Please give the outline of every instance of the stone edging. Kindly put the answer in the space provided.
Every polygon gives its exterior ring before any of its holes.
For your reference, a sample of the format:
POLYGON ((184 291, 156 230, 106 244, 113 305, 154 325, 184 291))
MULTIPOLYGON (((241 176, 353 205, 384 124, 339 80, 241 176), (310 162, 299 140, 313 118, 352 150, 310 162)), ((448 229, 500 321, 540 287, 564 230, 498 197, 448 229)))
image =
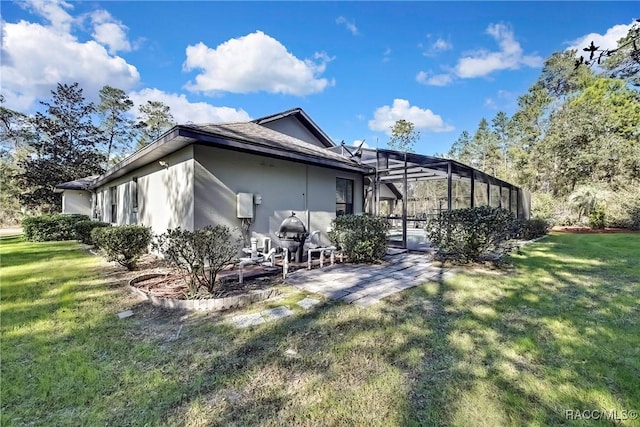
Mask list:
POLYGON ((128 286, 131 291, 146 298, 155 306, 171 309, 187 310, 192 311, 219 311, 241 307, 279 295, 278 289, 270 289, 254 291, 249 291, 251 293, 221 298, 185 300, 170 298, 161 298, 147 293, 133 285, 139 282, 156 277, 164 276, 164 274, 155 273, 142 275, 130 280, 128 286))

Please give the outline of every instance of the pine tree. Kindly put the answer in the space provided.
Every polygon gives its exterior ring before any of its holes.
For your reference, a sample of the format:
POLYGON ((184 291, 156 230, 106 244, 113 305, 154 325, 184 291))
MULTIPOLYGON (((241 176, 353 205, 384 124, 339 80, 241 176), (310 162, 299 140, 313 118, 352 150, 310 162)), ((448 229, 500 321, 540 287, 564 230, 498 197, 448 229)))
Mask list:
POLYGON ((70 85, 58 83, 56 90, 52 92, 51 102, 41 102, 46 111, 37 113, 32 121, 37 138, 31 143, 33 155, 19 162, 23 170, 19 177, 23 189, 20 199, 25 206, 45 212, 58 212, 61 207, 61 196, 53 191, 57 184, 79 178, 102 173, 105 158, 96 148, 104 142, 101 133, 91 120, 91 116, 95 111, 94 104, 86 102, 81 89, 77 82, 70 85))
POLYGON ((107 85, 102 88, 99 93, 101 102, 96 109, 102 119, 100 129, 103 133, 105 140, 105 169, 114 164, 125 155, 132 151, 132 143, 135 132, 135 121, 127 117, 127 113, 134 105, 124 91, 107 85))

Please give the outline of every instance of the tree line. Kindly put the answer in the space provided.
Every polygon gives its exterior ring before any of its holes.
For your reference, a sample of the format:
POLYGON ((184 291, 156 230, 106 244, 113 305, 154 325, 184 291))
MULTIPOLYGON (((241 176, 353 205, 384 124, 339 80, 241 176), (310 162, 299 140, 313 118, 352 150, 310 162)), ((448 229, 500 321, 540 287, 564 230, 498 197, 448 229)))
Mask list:
MULTIPOLYGON (((619 48, 593 66, 584 66, 584 60, 576 62, 576 51, 556 52, 545 61, 540 77, 518 101, 518 108, 511 118, 502 110, 489 120, 482 117, 475 132, 463 131, 445 156, 464 163, 532 191, 534 212, 542 216, 555 217, 556 222, 571 222, 571 213, 565 209, 573 204, 578 212, 584 204, 609 210, 615 216, 624 216, 624 212, 615 212, 623 205, 632 210, 625 215, 636 215, 636 221, 640 221, 640 96, 640 59, 638 51, 630 41, 638 38, 637 23, 625 38, 619 41, 619 48)), ((578 214, 573 220, 578 221, 582 215, 578 214)))
POLYGON ((41 110, 30 116, 4 107, 4 97, 0 95, 0 201, 2 208, 0 223, 15 223, 26 213, 34 214, 59 212, 61 207, 61 195, 54 192, 55 186, 60 183, 103 173, 127 156, 151 143, 176 123, 168 107, 162 102, 148 101, 140 106, 136 115, 132 112, 134 104, 123 90, 106 85, 99 92, 99 103, 88 102, 84 96, 83 90, 78 83, 67 84, 58 83, 49 100, 41 101, 41 110))

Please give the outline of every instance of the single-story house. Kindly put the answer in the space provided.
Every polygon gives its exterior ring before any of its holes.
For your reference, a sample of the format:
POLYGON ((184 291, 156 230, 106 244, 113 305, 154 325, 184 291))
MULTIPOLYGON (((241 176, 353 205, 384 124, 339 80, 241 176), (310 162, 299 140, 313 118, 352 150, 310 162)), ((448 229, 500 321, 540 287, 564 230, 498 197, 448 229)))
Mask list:
POLYGON ((97 220, 120 224, 141 224, 152 227, 153 233, 163 233, 169 228, 197 229, 209 225, 222 224, 237 228, 248 227, 252 236, 274 238, 282 221, 293 212, 304 222, 309 231, 320 230, 323 243, 328 243, 327 230, 337 213, 363 213, 364 176, 371 168, 326 149, 336 145, 301 108, 247 122, 222 124, 188 124, 175 126, 156 141, 128 157, 102 175, 60 184, 56 187, 63 195, 63 213, 87 213, 97 220))
POLYGON ((95 219, 116 224, 141 224, 151 227, 154 233, 159 234, 176 227, 192 230, 209 225, 221 224, 243 230, 260 241, 266 236, 277 242, 276 234, 282 221, 293 212, 303 221, 309 232, 320 230, 319 243, 329 244, 327 232, 336 215, 368 212, 377 213, 375 205, 382 200, 399 200, 403 197, 391 181, 380 181, 384 174, 376 172, 380 166, 363 160, 362 154, 342 149, 300 108, 246 122, 219 124, 184 124, 175 126, 154 142, 126 158, 102 175, 59 184, 56 189, 63 194, 62 213, 85 213, 95 219))

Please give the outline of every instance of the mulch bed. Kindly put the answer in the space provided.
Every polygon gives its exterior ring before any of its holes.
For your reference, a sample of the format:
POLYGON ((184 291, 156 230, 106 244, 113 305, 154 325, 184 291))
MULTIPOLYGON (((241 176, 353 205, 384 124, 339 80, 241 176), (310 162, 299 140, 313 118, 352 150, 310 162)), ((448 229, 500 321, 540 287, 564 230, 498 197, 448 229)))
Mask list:
MULTIPOLYGON (((163 298, 182 299, 187 299, 188 291, 187 283, 181 275, 174 271, 166 274, 137 282, 132 285, 148 294, 163 298)), ((224 290, 215 297, 220 298, 244 294, 254 290, 263 290, 281 283, 281 276, 264 276, 266 277, 246 278, 243 284, 228 278, 224 279, 224 290)), ((203 288, 200 296, 203 298, 212 298, 203 288)))

